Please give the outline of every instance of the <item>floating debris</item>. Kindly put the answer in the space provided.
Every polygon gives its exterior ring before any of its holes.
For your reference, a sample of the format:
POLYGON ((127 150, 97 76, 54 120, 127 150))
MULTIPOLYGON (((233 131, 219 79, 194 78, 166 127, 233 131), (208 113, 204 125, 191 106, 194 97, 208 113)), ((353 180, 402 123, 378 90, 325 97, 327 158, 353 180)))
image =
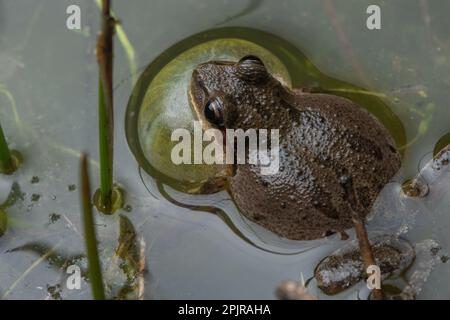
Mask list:
POLYGON ((281 300, 318 300, 318 298, 311 294, 306 287, 302 284, 298 282, 292 281, 283 281, 277 288, 275 293, 277 297, 281 300))
POLYGON ((420 198, 425 197, 429 192, 429 187, 428 185, 420 175, 418 177, 411 179, 406 180, 402 185, 402 190, 403 194, 409 197, 413 197, 420 198))
MULTIPOLYGON (((30 252, 38 256, 48 262, 51 267, 58 271, 66 270, 67 267, 75 264, 80 265, 82 261, 86 260, 85 255, 81 253, 72 255, 67 255, 61 251, 57 251, 54 247, 52 248, 50 244, 42 242, 30 242, 18 247, 11 249, 7 251, 8 253, 17 252, 30 252)), ((87 278, 86 277, 87 271, 83 270, 81 274, 83 279, 87 278)))
POLYGON ((139 239, 134 226, 130 220, 125 215, 119 215, 119 233, 118 244, 113 255, 108 257, 104 274, 107 285, 106 287, 108 296, 115 300, 142 299, 144 294, 145 255, 145 241, 141 238, 139 239))
POLYGON ((434 158, 433 163, 433 168, 438 171, 449 165, 450 161, 450 145, 448 145, 439 152, 438 153, 434 158))
POLYGON ((38 176, 33 176, 30 182, 32 183, 30 184, 36 184, 40 182, 40 180, 38 176))
POLYGON ((50 214, 49 215, 49 219, 51 224, 53 224, 58 221, 61 217, 61 215, 56 213, 52 213, 50 214))
MULTIPOLYGON (((415 183, 414 184, 420 188, 418 189, 425 190, 420 192, 422 194, 426 191, 426 196, 430 196, 433 191, 432 198, 435 199, 440 199, 440 197, 444 197, 448 189, 448 178, 450 170, 450 145, 448 145, 441 149, 420 171, 420 172, 416 178, 414 178, 415 183), (432 191, 428 191, 431 187, 432 191)), ((432 205, 431 203, 428 205, 432 205)))
MULTIPOLYGON (((316 268, 314 272, 318 287, 325 293, 329 295, 336 294, 354 285, 365 278, 364 265, 356 241, 336 251, 321 261, 316 268)), ((413 248, 406 240, 396 238, 389 236, 377 238, 371 241, 376 264, 380 267, 383 280, 393 275, 397 275, 410 266, 414 259, 415 255, 413 248)))
POLYGON ((441 259, 439 253, 441 250, 441 246, 435 240, 431 239, 427 239, 415 245, 415 251, 417 255, 417 259, 419 262, 418 266, 411 275, 407 285, 399 296, 395 297, 396 299, 409 300, 415 299, 419 294, 422 290, 423 286, 427 280, 435 266, 441 259))
POLYGON ((61 285, 59 284, 57 284, 53 286, 47 285, 47 291, 50 297, 54 300, 62 300, 61 292, 62 294, 61 285))

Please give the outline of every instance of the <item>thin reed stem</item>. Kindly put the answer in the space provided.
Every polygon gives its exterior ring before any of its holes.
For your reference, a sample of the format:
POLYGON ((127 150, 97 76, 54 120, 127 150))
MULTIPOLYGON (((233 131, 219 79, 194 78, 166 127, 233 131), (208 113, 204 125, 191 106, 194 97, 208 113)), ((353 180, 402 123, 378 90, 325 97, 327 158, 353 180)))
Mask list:
POLYGON ((97 58, 100 70, 99 89, 99 138, 100 160, 100 181, 101 185, 100 189, 102 195, 101 200, 104 207, 108 209, 112 207, 113 173, 114 132, 113 95, 113 91, 112 87, 113 79, 113 38, 115 21, 111 14, 111 5, 110 0, 102 0, 102 11, 101 15, 102 21, 102 28, 97 40, 97 58))

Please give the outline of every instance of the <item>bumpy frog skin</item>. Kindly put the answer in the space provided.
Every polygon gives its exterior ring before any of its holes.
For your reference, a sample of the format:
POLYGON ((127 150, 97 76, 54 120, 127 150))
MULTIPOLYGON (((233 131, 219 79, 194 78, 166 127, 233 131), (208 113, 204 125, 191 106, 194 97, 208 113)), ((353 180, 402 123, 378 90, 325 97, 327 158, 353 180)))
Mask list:
MULTIPOLYGON (((323 237, 333 232, 341 232, 353 226, 351 216, 352 209, 364 218, 369 212, 379 192, 398 170, 400 166, 400 156, 389 133, 376 118, 351 101, 337 96, 322 94, 314 94, 289 89, 267 72, 262 61, 254 56, 246 56, 238 62, 212 61, 197 66, 193 72, 189 92, 192 105, 204 128, 215 127, 221 129, 280 129, 280 168, 278 173, 273 175, 261 175, 259 168, 251 164, 239 164, 227 171, 226 185, 239 210, 248 218, 279 235, 288 239, 307 240, 323 237), (353 197, 349 197, 345 186, 350 179, 353 197)), ((218 190, 211 185, 221 179, 216 178, 205 183, 204 193, 218 190)))

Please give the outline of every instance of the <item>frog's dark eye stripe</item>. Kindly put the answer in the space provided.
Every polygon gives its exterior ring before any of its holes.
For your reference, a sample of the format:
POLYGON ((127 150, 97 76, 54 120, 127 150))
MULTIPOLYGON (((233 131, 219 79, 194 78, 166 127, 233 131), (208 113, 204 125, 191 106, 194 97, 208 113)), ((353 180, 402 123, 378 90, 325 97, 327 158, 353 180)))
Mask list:
POLYGON ((246 81, 253 83, 262 83, 266 81, 269 77, 268 73, 263 62, 257 57, 252 55, 248 55, 239 60, 237 64, 237 73, 240 78, 246 81))
POLYGON ((219 97, 214 97, 209 100, 206 104, 204 108, 204 114, 206 119, 212 124, 216 126, 223 126, 224 124, 224 105, 223 100, 219 97))

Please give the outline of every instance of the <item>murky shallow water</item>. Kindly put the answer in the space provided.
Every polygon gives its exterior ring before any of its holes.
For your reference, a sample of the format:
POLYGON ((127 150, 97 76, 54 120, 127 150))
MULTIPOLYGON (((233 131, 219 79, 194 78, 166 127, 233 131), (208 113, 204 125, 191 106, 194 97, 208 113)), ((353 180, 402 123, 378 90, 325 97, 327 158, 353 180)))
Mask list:
MULTIPOLYGON (((132 207, 131 212, 122 212, 133 224, 139 241, 145 243, 145 298, 274 298, 274 288, 284 279, 311 278, 315 265, 326 255, 345 243, 336 238, 304 244, 278 239, 242 219, 225 193, 193 198, 167 185, 163 188, 172 198, 182 203, 220 208, 228 214, 223 216, 181 207, 167 200, 158 189, 157 181, 140 169, 128 145, 123 124, 127 104, 137 75, 166 48, 191 35, 214 27, 230 25, 255 28, 280 36, 299 48, 322 73, 381 94, 404 126, 407 141, 402 170, 381 196, 388 204, 381 204, 373 211, 394 216, 370 222, 372 231, 402 232, 413 244, 434 238, 448 253, 450 239, 446 230, 449 223, 448 171, 430 184, 430 193, 425 200, 403 199, 400 194, 400 183, 416 174, 427 162, 436 142, 448 131, 450 71, 450 26, 445 14, 450 8, 446 1, 401 1, 381 2, 383 23, 381 31, 369 31, 364 27, 366 7, 375 1, 312 1, 227 1, 153 1, 115 2, 114 6, 133 49, 128 51, 116 40, 115 98, 116 102, 116 178, 127 190, 126 204, 132 207), (233 230, 225 217, 231 218, 237 228, 233 230)), ((21 150, 26 160, 22 169, 11 177, 0 176, 0 202, 6 199, 13 184, 17 183, 23 195, 8 211, 9 229, 0 240, 0 296, 9 299, 58 297, 58 293, 64 298, 90 298, 90 289, 84 281, 81 290, 68 290, 65 286, 66 275, 52 257, 52 251, 69 261, 85 251, 81 234, 78 192, 69 186, 78 184, 78 155, 81 150, 89 152, 93 158, 92 177, 97 177, 97 121, 96 114, 97 92, 97 67, 93 50, 98 22, 98 9, 94 1, 81 1, 83 31, 74 33, 65 28, 65 9, 73 1, 2 1, 0 5, 0 112, 2 124, 13 147, 21 150), (10 250, 30 243, 35 245, 18 250, 10 250), (32 183, 34 175, 40 178, 38 183, 32 183)), ((97 216, 100 245, 104 264, 108 266, 119 237, 119 216, 97 216)), ((449 264, 437 263, 418 298, 450 298, 449 264)), ((112 272, 112 291, 121 284, 120 272, 112 272)), ((350 290, 334 298, 356 298, 357 290, 350 290)), ((82 267, 85 260, 76 260, 82 267)), ((298 84, 306 80, 299 76, 298 84)))

